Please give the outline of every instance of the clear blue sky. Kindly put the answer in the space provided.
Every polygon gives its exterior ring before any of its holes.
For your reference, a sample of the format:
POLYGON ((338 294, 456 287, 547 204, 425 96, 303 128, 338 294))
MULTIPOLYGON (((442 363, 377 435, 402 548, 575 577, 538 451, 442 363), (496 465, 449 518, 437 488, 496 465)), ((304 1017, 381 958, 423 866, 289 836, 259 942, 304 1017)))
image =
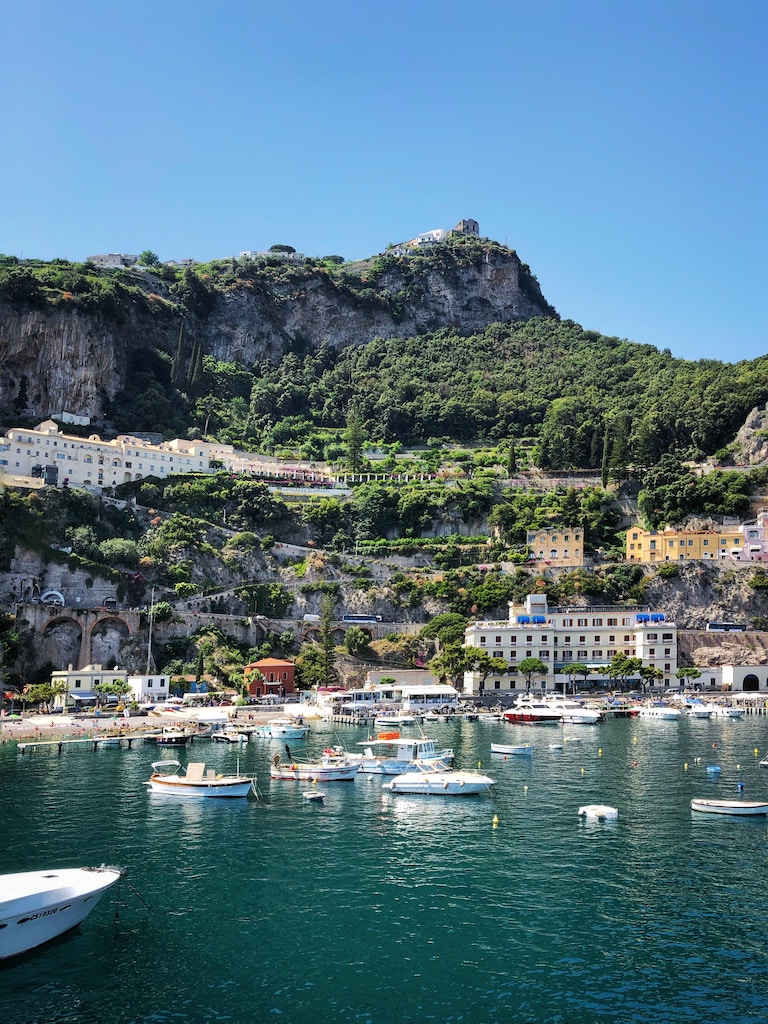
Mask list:
POLYGON ((766 126, 768 3, 764 0, 513 0, 231 0, 227 3, 175 0, 152 4, 78 0, 27 0, 5 8, 0 44, 4 155, 0 163, 0 252, 45 259, 153 249, 161 258, 211 259, 284 242, 307 254, 363 258, 422 231, 474 217, 483 234, 509 245, 529 264, 557 312, 593 330, 670 349, 676 357, 738 360, 768 353, 763 300, 766 282, 766 126))

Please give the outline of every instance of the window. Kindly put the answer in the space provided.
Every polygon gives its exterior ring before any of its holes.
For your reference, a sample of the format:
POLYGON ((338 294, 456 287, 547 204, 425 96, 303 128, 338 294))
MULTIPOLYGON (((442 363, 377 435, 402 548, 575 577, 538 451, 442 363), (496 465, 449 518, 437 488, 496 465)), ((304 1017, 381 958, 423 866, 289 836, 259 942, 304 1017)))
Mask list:
POLYGON ((479 638, 479 643, 482 645, 486 644, 486 637, 482 634, 479 638))
POLYGON ((563 627, 572 627, 573 623, 573 622, 572 618, 563 618, 562 623, 563 627))
POLYGON ((538 655, 541 660, 548 660, 550 656, 550 654, 548 650, 540 650, 538 655))
POLYGON ((614 643, 615 641, 615 635, 609 635, 609 642, 614 643))
POLYGON ((577 658, 582 659, 586 659, 588 656, 588 651, 585 649, 581 649, 577 651, 577 658))
POLYGON ((649 648, 649 657, 653 658, 654 656, 655 658, 655 648, 649 648))
POLYGON ((495 635, 495 645, 498 646, 501 644, 502 640, 501 636, 497 635, 496 637, 495 635))
POLYGON ((593 649, 592 654, 593 659, 601 659, 603 655, 602 654, 602 650, 598 649, 593 649))
POLYGON ((580 635, 579 638, 579 642, 583 644, 584 642, 585 644, 586 640, 585 635, 580 635))
POLYGON ((566 635, 563 639, 563 643, 567 645, 571 644, 571 637, 566 635))
POLYGON ((602 626, 603 622, 602 623, 602 618, 594 618, 593 617, 592 622, 593 627, 598 627, 602 626))
POLYGON ((585 618, 579 618, 577 621, 577 626, 584 627, 588 625, 588 620, 585 618))
POLYGON ((532 635, 527 635, 526 638, 526 643, 530 644, 531 642, 532 644, 533 639, 532 635))

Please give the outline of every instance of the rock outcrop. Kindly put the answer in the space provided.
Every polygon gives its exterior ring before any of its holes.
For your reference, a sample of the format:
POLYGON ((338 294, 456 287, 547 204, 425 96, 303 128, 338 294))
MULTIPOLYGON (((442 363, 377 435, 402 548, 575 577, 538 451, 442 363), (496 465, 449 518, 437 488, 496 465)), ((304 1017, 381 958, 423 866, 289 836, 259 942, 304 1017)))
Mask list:
POLYGON ((446 327, 466 335, 495 323, 557 314, 543 296, 534 277, 513 251, 489 242, 470 253, 446 249, 412 257, 383 257, 354 266, 348 274, 332 274, 314 262, 303 265, 247 265, 223 284, 209 285, 205 304, 185 303, 185 294, 145 271, 129 277, 132 287, 109 313, 83 311, 72 296, 53 305, 0 302, 0 416, 10 422, 22 416, 43 419, 62 410, 100 420, 109 400, 123 388, 132 365, 141 364, 142 350, 158 350, 172 358, 182 322, 187 346, 199 341, 203 351, 223 361, 252 366, 262 360, 278 361, 290 348, 329 344, 336 348, 365 343, 375 338, 410 337, 446 327))

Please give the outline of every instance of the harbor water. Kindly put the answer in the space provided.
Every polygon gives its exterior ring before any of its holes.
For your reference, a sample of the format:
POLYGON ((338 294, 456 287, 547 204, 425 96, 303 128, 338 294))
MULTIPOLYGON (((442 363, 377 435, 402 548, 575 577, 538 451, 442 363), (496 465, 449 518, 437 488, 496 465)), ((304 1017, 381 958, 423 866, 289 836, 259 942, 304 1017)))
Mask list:
MULTIPOLYGON (((768 769, 757 764, 768 748, 768 718, 755 716, 741 720, 609 721, 596 726, 515 726, 462 720, 425 726, 439 746, 453 746, 459 767, 481 769, 498 781, 490 795, 464 798, 394 795, 383 789, 381 776, 358 775, 354 782, 323 783, 324 802, 304 800, 309 783, 269 781, 269 760, 284 744, 257 739, 242 747, 201 742, 178 752, 179 761, 202 760, 219 772, 257 772, 262 800, 182 800, 146 792, 151 762, 169 755, 141 742, 131 749, 45 748, 21 754, 14 743, 0 743, 0 872, 119 863, 129 872, 74 932, 0 968, 0 1020, 6 1024, 182 1024, 186 1022, 243 1022, 391 1024, 598 1024, 720 1024, 768 1022, 768 826, 765 819, 691 813, 692 797, 768 799, 768 769), (620 811, 617 822, 584 822, 577 809, 590 803, 609 804, 620 811), (491 755, 490 742, 534 744, 531 757, 491 755)), ((353 749, 363 729, 314 723, 306 744, 290 741, 294 757, 318 753, 331 742, 353 749)))

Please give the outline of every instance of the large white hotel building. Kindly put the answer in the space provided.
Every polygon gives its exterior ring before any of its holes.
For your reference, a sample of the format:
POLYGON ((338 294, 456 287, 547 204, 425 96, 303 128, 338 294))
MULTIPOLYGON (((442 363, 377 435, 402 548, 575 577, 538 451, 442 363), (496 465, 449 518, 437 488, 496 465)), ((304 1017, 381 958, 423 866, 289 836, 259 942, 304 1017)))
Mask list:
POLYGON ((548 609, 546 595, 532 594, 527 596, 524 607, 510 602, 508 621, 474 621, 466 629, 464 647, 484 650, 492 657, 503 658, 509 667, 504 674, 492 674, 483 682, 481 673, 469 671, 464 674, 464 692, 470 694, 479 694, 481 686, 486 694, 497 690, 500 694, 525 691, 526 681, 516 667, 525 658, 539 658, 547 667, 546 675, 539 674, 531 680, 532 689, 552 691, 567 678, 569 665, 579 663, 590 667, 590 681, 608 680, 607 668, 614 656, 619 653, 642 659, 643 666, 658 668, 664 674, 655 684, 661 688, 678 687, 677 670, 677 626, 667 621, 664 613, 644 609, 610 606, 548 609))

